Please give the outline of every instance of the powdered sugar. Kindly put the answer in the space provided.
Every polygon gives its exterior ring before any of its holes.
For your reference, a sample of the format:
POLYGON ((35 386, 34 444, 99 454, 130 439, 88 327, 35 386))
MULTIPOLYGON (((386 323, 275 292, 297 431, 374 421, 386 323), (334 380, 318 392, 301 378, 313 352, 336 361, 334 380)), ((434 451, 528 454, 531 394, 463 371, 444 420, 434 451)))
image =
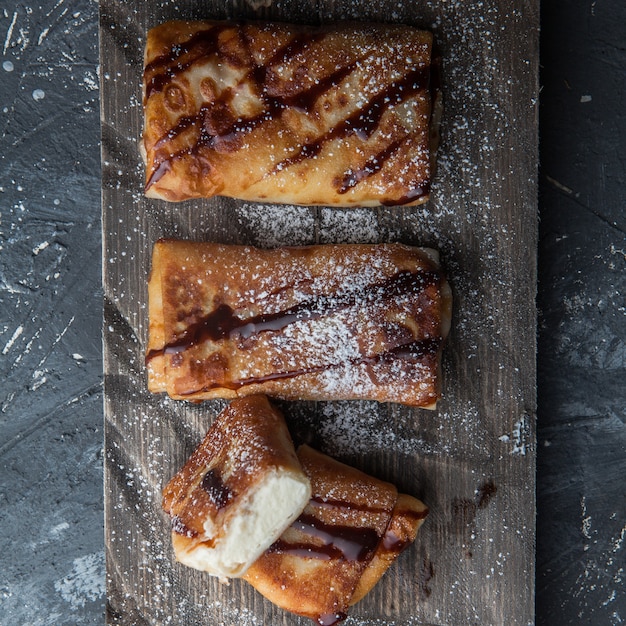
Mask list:
POLYGON ((314 216, 308 208, 291 205, 265 205, 244 203, 236 208, 237 218, 240 224, 244 225, 250 235, 251 243, 260 247, 269 248, 277 247, 281 245, 300 245, 314 242, 316 225, 314 216))

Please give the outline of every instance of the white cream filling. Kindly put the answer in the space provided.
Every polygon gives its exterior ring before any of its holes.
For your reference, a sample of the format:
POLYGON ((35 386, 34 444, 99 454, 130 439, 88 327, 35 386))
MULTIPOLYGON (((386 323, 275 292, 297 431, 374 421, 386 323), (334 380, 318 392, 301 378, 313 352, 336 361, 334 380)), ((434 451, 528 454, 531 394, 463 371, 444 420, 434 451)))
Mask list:
MULTIPOLYGON (((255 562, 270 545, 275 542, 298 516, 309 502, 311 494, 310 484, 283 472, 272 471, 261 483, 250 497, 235 505, 220 539, 211 547, 200 544, 177 556, 178 560, 188 566, 225 578, 242 576, 251 564, 255 562)), ((206 538, 210 539, 213 533, 213 524, 210 519, 205 524, 206 538)))

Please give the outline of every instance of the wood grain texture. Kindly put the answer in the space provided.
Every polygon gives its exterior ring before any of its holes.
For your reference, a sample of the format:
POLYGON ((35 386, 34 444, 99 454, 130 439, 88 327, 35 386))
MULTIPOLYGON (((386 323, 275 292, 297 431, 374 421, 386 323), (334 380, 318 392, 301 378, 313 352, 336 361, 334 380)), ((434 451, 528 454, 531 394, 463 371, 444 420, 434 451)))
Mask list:
POLYGON ((535 340, 538 11, 538 1, 428 2, 418 6, 410 2, 276 2, 256 11, 246 2, 163 2, 149 10, 145 3, 104 0, 101 4, 101 101, 103 165, 103 219, 105 406, 105 488, 108 614, 109 624, 308 624, 273 607, 247 585, 235 580, 227 588, 207 576, 173 563, 167 518, 160 509, 160 490, 187 458, 223 405, 220 401, 194 405, 148 394, 143 359, 147 329, 146 285, 152 243, 163 236, 264 246, 351 241, 391 241, 439 247, 456 297, 453 327, 444 358, 444 397, 436 412, 365 402, 321 403, 281 403, 294 437, 377 476, 422 499, 432 510, 416 541, 367 598, 353 608, 347 624, 380 625, 528 624, 534 622, 535 340), (193 18, 258 17, 312 23, 349 19, 402 22, 432 28, 443 54, 445 109, 437 175, 429 205, 414 208, 340 209, 261 205, 220 198, 172 205, 143 198, 143 170, 137 149, 142 123, 140 86, 144 37, 148 28, 173 17, 193 18))

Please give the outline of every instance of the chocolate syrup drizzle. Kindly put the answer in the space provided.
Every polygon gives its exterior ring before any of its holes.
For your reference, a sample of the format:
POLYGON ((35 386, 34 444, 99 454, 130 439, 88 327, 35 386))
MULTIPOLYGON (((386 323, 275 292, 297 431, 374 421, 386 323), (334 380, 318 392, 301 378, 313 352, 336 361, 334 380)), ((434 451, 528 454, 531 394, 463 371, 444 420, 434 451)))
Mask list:
POLYGON ((223 481, 220 473, 214 469, 210 469, 204 476, 201 482, 201 486, 206 492, 211 500, 218 509, 225 507, 232 497, 232 492, 223 481))
MULTIPOLYGON (((365 141, 375 132, 383 115, 388 107, 399 104, 424 88, 428 83, 428 72, 421 68, 409 73, 400 80, 393 82, 364 105, 315 141, 302 145, 298 152, 277 164, 272 171, 274 173, 307 159, 317 156, 322 150, 327 142, 354 134, 361 139, 365 141)), ((387 154, 383 151, 378 155, 378 168, 369 167, 360 174, 354 177, 354 185, 381 169, 385 161, 396 150, 392 150, 387 154)), ((350 187, 344 190, 345 173, 341 180, 340 193, 346 193, 350 187)))
POLYGON ((285 310, 273 313, 261 314, 243 319, 236 316, 232 308, 227 305, 220 305, 204 318, 189 326, 179 338, 160 349, 151 350, 146 357, 146 362, 159 355, 181 352, 206 341, 216 341, 238 337, 247 339, 254 335, 267 331, 278 332, 294 322, 319 319, 341 311, 358 304, 366 304, 378 301, 396 299, 408 294, 417 294, 441 281, 441 273, 437 270, 429 270, 418 272, 404 270, 398 272, 382 282, 368 286, 366 293, 354 292, 325 296, 319 296, 315 299, 303 301, 285 310))
MULTIPOLYGON (((404 344, 375 355, 351 359, 348 363, 353 366, 365 364, 369 365, 401 359, 408 362, 418 363, 424 359, 436 355, 442 343, 442 338, 431 338, 404 344)), ((200 389, 193 389, 178 392, 180 396, 193 395, 200 392, 206 392, 216 388, 224 388, 236 390, 249 385, 293 378, 309 374, 313 374, 338 368, 346 363, 336 363, 328 365, 322 365, 279 372, 275 372, 265 375, 229 381, 218 382, 205 385, 200 389)))
POLYGON ((292 524, 292 528, 323 542, 320 544, 305 541, 294 543, 287 542, 282 539, 278 540, 267 550, 271 553, 289 554, 302 557, 326 560, 336 559, 353 562, 363 562, 369 559, 377 547, 380 540, 378 533, 373 528, 362 528, 324 523, 313 515, 304 513, 292 524))
POLYGON ((145 85, 144 104, 153 93, 161 92, 165 86, 196 63, 204 61, 217 51, 219 35, 226 29, 226 25, 199 31, 186 41, 172 45, 170 51, 156 58, 144 68, 145 85), (178 60, 184 56, 189 56, 184 62, 178 60))
MULTIPOLYGON (((161 348, 149 351, 146 356, 146 363, 158 356, 180 353, 208 341, 228 340, 238 337, 244 340, 264 332, 278 332, 297 321, 316 320, 359 304, 396 299, 407 294, 418 294, 429 287, 439 283, 442 275, 436 269, 420 272, 400 271, 383 282, 368 287, 366 293, 350 292, 301 302, 285 310, 273 313, 261 314, 243 319, 237 316, 229 305, 220 305, 205 317, 190 325, 180 337, 161 348)), ((440 336, 410 342, 396 346, 384 352, 373 355, 363 355, 349 361, 350 365, 371 365, 396 359, 418 362, 437 353, 443 340, 440 336)), ((275 372, 262 376, 243 379, 207 386, 204 391, 218 386, 236 389, 252 384, 296 377, 302 375, 320 372, 335 367, 341 367, 345 363, 338 363, 333 365, 318 365, 282 372, 275 372)))
POLYGON ((332 613, 326 614, 318 616, 316 622, 321 626, 334 626, 347 618, 347 614, 342 612, 334 612, 332 613))
MULTIPOLYGON (((259 66, 250 54, 249 61, 251 68, 245 78, 254 82, 263 106, 262 113, 248 118, 235 117, 230 107, 232 96, 228 90, 213 102, 201 106, 196 115, 184 116, 155 144, 153 164, 146 186, 146 191, 172 169, 172 164, 188 155, 199 155, 202 149, 229 150, 229 146, 240 137, 251 132, 261 124, 278 116, 286 109, 293 108, 308 114, 322 95, 338 85, 356 69, 356 62, 348 64, 297 93, 279 96, 270 93, 267 78, 272 67, 288 61, 324 36, 323 32, 311 33, 299 33, 289 42, 275 51, 269 59, 259 66), (194 145, 173 153, 167 149, 167 144, 191 129, 197 134, 194 145)), ((328 142, 353 135, 365 141, 376 131, 386 110, 403 102, 420 91, 429 89, 430 69, 419 68, 410 72, 375 95, 363 106, 320 137, 299 147, 292 155, 278 163, 267 175, 272 175, 319 154, 328 142)), ((153 94, 161 92, 167 85, 195 64, 203 62, 220 52, 219 35, 234 25, 217 25, 209 29, 198 32, 185 42, 175 44, 168 53, 160 56, 147 65, 144 72, 145 90, 144 105, 153 94)), ((394 142, 369 159, 359 168, 351 169, 336 179, 337 193, 344 194, 364 180, 377 173, 401 146, 403 142, 394 142)), ((429 193, 430 181, 425 181, 404 197, 390 200, 385 204, 405 204, 429 193)), ((245 39, 245 23, 237 27, 240 38, 245 39)))
MULTIPOLYGON (((298 542, 290 542, 280 538, 268 549, 268 553, 284 554, 298 557, 329 561, 335 560, 353 563, 366 563, 372 558, 381 541, 381 537, 376 530, 370 527, 357 527, 323 522, 314 515, 303 512, 291 526, 312 540, 305 538, 298 542)), ((383 513, 384 509, 362 506, 340 500, 323 498, 314 495, 309 503, 314 507, 333 508, 340 510, 352 510, 383 513)), ((315 619, 320 626, 333 626, 347 619, 347 613, 340 611, 315 616, 315 619)))

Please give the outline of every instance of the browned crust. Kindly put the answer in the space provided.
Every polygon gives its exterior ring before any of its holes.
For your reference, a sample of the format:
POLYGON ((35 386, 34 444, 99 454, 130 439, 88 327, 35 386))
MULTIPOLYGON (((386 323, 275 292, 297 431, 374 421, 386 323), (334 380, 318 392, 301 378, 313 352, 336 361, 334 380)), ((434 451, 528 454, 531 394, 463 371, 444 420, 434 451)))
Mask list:
POLYGON ((421 501, 407 494, 399 494, 386 531, 371 561, 359 580, 350 601, 350 605, 355 604, 366 596, 405 549, 415 541, 418 531, 428 514, 428 507, 421 501))
POLYGON ((401 25, 343 23, 320 27, 260 22, 236 23, 210 21, 193 22, 173 21, 149 30, 145 51, 144 94, 145 117, 142 149, 146 164, 146 195, 173 201, 219 194, 248 200, 344 206, 392 204, 418 204, 428 200, 432 175, 433 139, 438 116, 433 114, 431 80, 432 33, 401 25))
POLYGON ((231 513, 231 504, 235 502, 235 498, 251 492, 256 484, 263 479, 268 471, 283 470, 302 476, 302 470, 282 415, 264 396, 251 396, 246 398, 233 401, 219 414, 201 443, 184 466, 169 482, 163 490, 162 508, 173 518, 174 538, 181 548, 186 543, 186 549, 192 548, 194 541, 204 541, 204 522, 209 519, 217 529, 224 527, 231 513), (213 489, 206 490, 202 483, 209 472, 214 472, 213 489))
POLYGON ((440 364, 442 345, 449 328, 451 294, 433 251, 396 244, 366 244, 313 246, 265 250, 249 247, 167 240, 155 244, 149 290, 150 333, 147 350, 148 384, 152 392, 167 392, 172 398, 193 400, 240 397, 261 393, 286 399, 370 399, 399 402, 415 406, 432 407, 440 396, 440 364))
POLYGON ((328 545, 328 536, 321 537, 301 532, 295 524, 284 533, 278 542, 256 561, 248 570, 244 578, 262 594, 283 609, 317 620, 320 616, 345 615, 349 607, 367 594, 395 560, 415 539, 418 530, 428 511, 424 504, 408 495, 398 494, 394 486, 367 475, 306 446, 298 448, 298 456, 311 482, 313 496, 311 502, 304 512, 306 519, 318 520, 328 535, 358 541, 359 537, 369 549, 356 558, 352 555, 328 553, 332 558, 319 558, 314 555, 328 545), (300 549, 296 553, 292 546, 296 546, 300 549), (303 548, 310 545, 310 553, 303 548))

